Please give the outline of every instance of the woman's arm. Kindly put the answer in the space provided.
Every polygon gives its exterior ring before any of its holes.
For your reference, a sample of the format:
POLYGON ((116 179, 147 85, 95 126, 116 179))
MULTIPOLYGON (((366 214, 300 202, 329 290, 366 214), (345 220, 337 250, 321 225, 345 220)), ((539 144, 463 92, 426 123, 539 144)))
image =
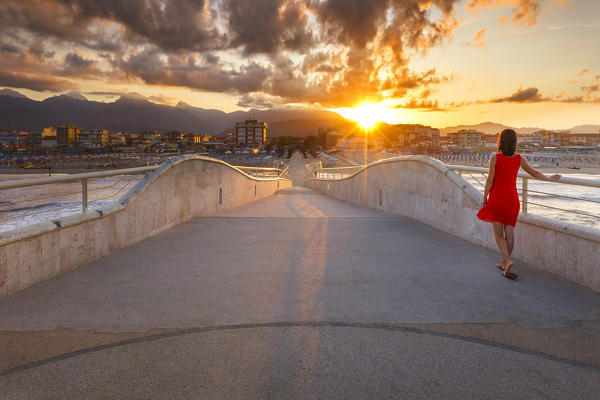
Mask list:
POLYGON ((493 184, 495 175, 496 155, 493 155, 490 159, 488 176, 486 182, 484 194, 483 205, 485 206, 487 203, 489 193, 493 184))
POLYGON ((556 182, 557 181, 561 178, 561 174, 555 174, 549 177, 536 170, 528 164, 524 157, 521 157, 521 167, 528 173, 533 177, 536 179, 544 181, 552 181, 556 182))

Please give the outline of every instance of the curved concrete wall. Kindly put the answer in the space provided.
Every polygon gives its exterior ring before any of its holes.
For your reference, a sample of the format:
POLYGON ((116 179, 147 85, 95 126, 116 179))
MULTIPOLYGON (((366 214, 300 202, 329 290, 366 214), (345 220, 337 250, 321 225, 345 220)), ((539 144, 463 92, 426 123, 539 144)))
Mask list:
MULTIPOLYGON (((408 216, 487 248, 497 250, 491 226, 475 217, 484 197, 468 183, 438 160, 421 156, 404 156, 378 161, 343 179, 309 179, 305 185, 314 188, 327 195, 365 207, 381 209, 392 214, 408 216)), ((520 214, 516 232, 515 258, 533 265, 600 292, 600 232, 571 224, 530 215, 520 214)))
POLYGON ((279 189, 290 187, 291 181, 284 179, 260 179, 252 177, 224 162, 206 157, 186 156, 165 163, 142 180, 117 202, 99 210, 92 210, 58 220, 41 223, 0 234, 0 297, 14 293, 27 287, 55 276, 65 271, 133 244, 194 217, 207 215, 217 210, 230 208, 271 195, 279 189), (219 202, 219 188, 222 193, 222 203, 219 202))

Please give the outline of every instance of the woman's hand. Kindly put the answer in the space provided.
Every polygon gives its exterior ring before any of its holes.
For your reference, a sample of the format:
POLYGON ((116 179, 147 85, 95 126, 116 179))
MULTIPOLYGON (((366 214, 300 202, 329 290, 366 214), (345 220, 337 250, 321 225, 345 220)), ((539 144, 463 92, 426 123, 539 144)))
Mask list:
POLYGON ((549 179, 549 181, 555 182, 560 181, 558 180, 562 177, 561 176, 560 174, 556 174, 552 175, 549 179))

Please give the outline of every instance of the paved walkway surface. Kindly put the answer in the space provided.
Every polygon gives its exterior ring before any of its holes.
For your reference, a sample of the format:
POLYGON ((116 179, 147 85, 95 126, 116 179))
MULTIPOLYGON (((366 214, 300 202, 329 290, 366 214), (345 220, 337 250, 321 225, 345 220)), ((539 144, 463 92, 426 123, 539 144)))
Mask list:
POLYGON ((565 398, 600 399, 600 295, 523 263, 516 263, 517 281, 506 280, 494 267, 498 254, 410 219, 359 208, 296 186, 262 200, 212 216, 194 219, 142 242, 6 298, 0 300, 0 399, 240 398, 440 398, 565 398))

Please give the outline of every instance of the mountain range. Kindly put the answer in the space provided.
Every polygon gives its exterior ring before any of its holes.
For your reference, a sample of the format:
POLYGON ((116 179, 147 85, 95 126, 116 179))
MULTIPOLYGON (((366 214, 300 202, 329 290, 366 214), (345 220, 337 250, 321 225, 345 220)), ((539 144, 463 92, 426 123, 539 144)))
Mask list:
MULTIPOLYGON (((244 120, 253 115, 260 120, 269 122, 268 137, 315 135, 319 126, 331 126, 340 129, 347 129, 356 123, 342 117, 337 113, 323 109, 276 107, 266 110, 252 109, 248 111, 236 111, 228 113, 219 110, 196 107, 180 102, 174 106, 154 103, 141 95, 133 93, 124 94, 114 102, 100 102, 87 100, 81 93, 75 91, 51 97, 41 101, 33 100, 18 92, 10 89, 1 89, 0 94, 0 129, 16 130, 21 129, 25 130, 40 129, 45 126, 71 123, 88 128, 105 128, 111 131, 139 132, 145 130, 156 130, 164 132, 170 130, 186 130, 215 135, 234 129, 235 122, 244 120)), ((491 122, 486 122, 474 125, 459 125, 439 129, 442 135, 462 129, 474 129, 489 134, 497 133, 510 126, 491 122)), ((599 133, 600 125, 580 125, 569 129, 573 133, 599 133)), ((520 134, 529 134, 543 128, 531 127, 513 128, 520 134)))
MULTIPOLYGON (((480 124, 470 125, 460 125, 448 127, 440 129, 440 134, 444 135, 464 129, 473 129, 488 134, 495 134, 502 131, 504 129, 510 128, 515 130, 519 134, 524 135, 528 135, 534 132, 546 129, 548 128, 530 127, 522 127, 520 128, 507 126, 502 124, 490 122, 485 122, 480 124)), ((566 130, 572 133, 600 133, 600 125, 591 125, 579 125, 566 130)))
POLYGON ((121 131, 136 132, 146 130, 166 131, 171 130, 187 130, 216 135, 233 129, 236 121, 242 121, 252 116, 269 123, 268 134, 272 137, 288 135, 293 136, 302 136, 316 134, 318 126, 345 124, 349 122, 335 112, 319 109, 278 107, 267 110, 252 109, 248 111, 238 111, 227 113, 220 110, 194 107, 182 102, 174 106, 154 103, 139 94, 132 93, 123 95, 115 101, 107 103, 88 100, 78 92, 71 92, 48 98, 42 101, 32 100, 18 92, 4 88, 0 93, 0 129, 21 129, 25 130, 40 129, 45 126, 54 126, 66 123, 71 123, 88 128, 105 128, 111 131, 121 131))

